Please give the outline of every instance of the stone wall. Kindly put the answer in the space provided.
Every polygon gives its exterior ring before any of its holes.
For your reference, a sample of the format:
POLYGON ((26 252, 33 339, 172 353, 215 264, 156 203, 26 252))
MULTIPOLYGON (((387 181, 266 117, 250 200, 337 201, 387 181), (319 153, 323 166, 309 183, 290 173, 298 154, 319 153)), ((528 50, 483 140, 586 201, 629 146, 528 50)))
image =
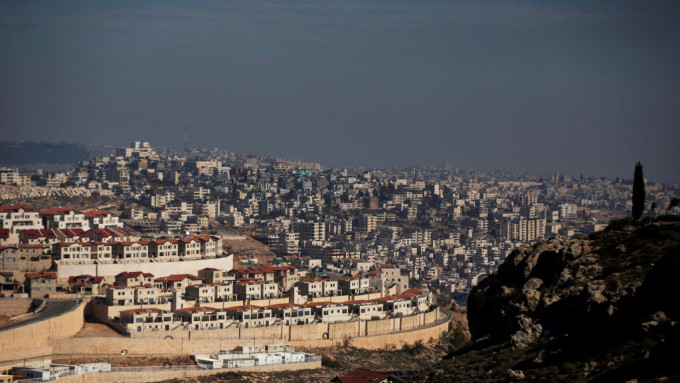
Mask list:
MULTIPOLYGON (((355 322, 328 324, 319 323, 295 326, 276 326, 246 329, 190 331, 190 340, 187 333, 176 339, 179 332, 172 332, 172 339, 96 338, 75 338, 49 342, 53 349, 53 355, 112 354, 120 355, 124 349, 128 355, 186 355, 194 353, 203 353, 229 349, 246 344, 258 343, 285 342, 301 349, 327 347, 348 343, 353 346, 370 349, 377 349, 392 345, 400 348, 405 342, 411 344, 418 340, 426 341, 431 338, 436 338, 448 329, 448 321, 444 320, 436 324, 429 322, 428 326, 409 331, 398 332, 399 324, 404 318, 394 318, 381 321, 355 322), (385 333, 389 328, 397 332, 385 333), (240 330, 237 339, 235 330, 240 330)), ((436 319, 438 314, 434 311, 429 317, 436 319)), ((427 314, 416 315, 424 320, 427 314)))
POLYGON ((123 383, 154 382, 174 379, 178 379, 202 376, 207 376, 235 371, 260 372, 291 371, 309 369, 317 369, 322 367, 321 361, 263 366, 210 370, 197 370, 177 371, 173 370, 167 371, 154 369, 149 371, 129 372, 91 373, 68 377, 60 378, 59 383, 77 383, 81 382, 104 383, 123 383))
POLYGON ((199 270, 207 267, 211 267, 228 271, 233 269, 233 255, 229 255, 225 257, 177 262, 153 262, 117 264, 83 264, 79 265, 61 264, 57 265, 57 281, 59 285, 67 284, 68 277, 86 274, 105 277, 109 279, 122 272, 127 271, 139 271, 151 273, 158 277, 174 274, 185 274, 183 273, 197 274, 199 270))
POLYGON ((81 301, 76 308, 60 316, 40 321, 0 332, 0 362, 8 362, 44 356, 51 354, 51 346, 50 341, 68 338, 76 334, 82 329, 84 322, 84 311, 85 303, 81 301))
POLYGON ((9 298, 0 298, 0 315, 6 315, 11 317, 26 314, 28 310, 31 305, 32 299, 30 298, 13 299, 9 298))

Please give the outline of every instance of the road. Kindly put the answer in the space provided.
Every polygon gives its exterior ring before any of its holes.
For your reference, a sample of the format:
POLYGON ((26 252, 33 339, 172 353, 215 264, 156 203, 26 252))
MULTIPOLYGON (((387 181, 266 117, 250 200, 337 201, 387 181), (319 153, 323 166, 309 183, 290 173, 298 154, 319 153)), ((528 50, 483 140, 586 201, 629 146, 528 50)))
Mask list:
POLYGON ((12 329, 20 327, 59 316, 76 308, 81 301, 77 299, 46 299, 45 305, 41 311, 28 319, 2 328, 0 328, 0 333, 12 329))

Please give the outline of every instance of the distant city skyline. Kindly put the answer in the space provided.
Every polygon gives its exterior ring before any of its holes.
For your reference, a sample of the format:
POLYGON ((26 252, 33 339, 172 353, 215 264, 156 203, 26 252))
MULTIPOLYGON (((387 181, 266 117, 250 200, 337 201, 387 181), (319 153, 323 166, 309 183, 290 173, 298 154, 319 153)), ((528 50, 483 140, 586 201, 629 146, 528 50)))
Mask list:
POLYGON ((647 179, 673 183, 680 180, 680 71, 680 3, 672 1, 647 2, 589 1, 521 2, 512 5, 498 1, 391 1, 281 2, 273 1, 230 1, 170 2, 4 1, 0 5, 0 140, 94 143, 123 146, 137 140, 149 141, 154 147, 183 148, 184 124, 188 121, 190 147, 215 147, 233 152, 289 157, 336 167, 401 167, 449 164, 456 169, 511 170, 536 174, 563 174, 632 179, 634 164, 641 160, 647 179))

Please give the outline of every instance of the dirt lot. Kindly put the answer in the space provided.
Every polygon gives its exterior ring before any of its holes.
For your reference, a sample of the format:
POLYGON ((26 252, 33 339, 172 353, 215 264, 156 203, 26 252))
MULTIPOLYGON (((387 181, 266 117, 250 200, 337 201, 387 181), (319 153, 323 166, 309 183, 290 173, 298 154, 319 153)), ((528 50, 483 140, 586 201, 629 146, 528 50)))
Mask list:
POLYGON ((91 337, 118 337, 122 338, 125 337, 110 327, 104 324, 98 323, 94 323, 86 322, 80 332, 72 337, 78 338, 91 337))
POLYGON ((256 240, 249 237, 243 240, 223 240, 223 248, 227 251, 233 252, 235 256, 234 262, 240 262, 241 257, 248 258, 258 258, 258 263, 267 264, 271 264, 276 255, 267 246, 256 240))

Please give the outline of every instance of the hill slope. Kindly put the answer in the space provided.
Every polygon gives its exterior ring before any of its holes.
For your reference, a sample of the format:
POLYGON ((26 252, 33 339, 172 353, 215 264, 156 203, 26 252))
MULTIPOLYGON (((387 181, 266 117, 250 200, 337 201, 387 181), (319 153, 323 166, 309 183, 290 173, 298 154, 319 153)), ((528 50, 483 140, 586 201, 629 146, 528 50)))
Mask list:
POLYGON ((421 373, 417 381, 508 381, 523 380, 562 381, 623 381, 634 379, 641 381, 669 378, 676 381, 680 376, 676 359, 680 352, 680 284, 676 281, 680 276, 680 223, 650 224, 635 230, 596 233, 585 239, 553 239, 531 246, 523 246, 513 252, 495 274, 482 281, 471 293, 468 303, 468 321, 474 345, 451 355, 446 359, 421 373))

